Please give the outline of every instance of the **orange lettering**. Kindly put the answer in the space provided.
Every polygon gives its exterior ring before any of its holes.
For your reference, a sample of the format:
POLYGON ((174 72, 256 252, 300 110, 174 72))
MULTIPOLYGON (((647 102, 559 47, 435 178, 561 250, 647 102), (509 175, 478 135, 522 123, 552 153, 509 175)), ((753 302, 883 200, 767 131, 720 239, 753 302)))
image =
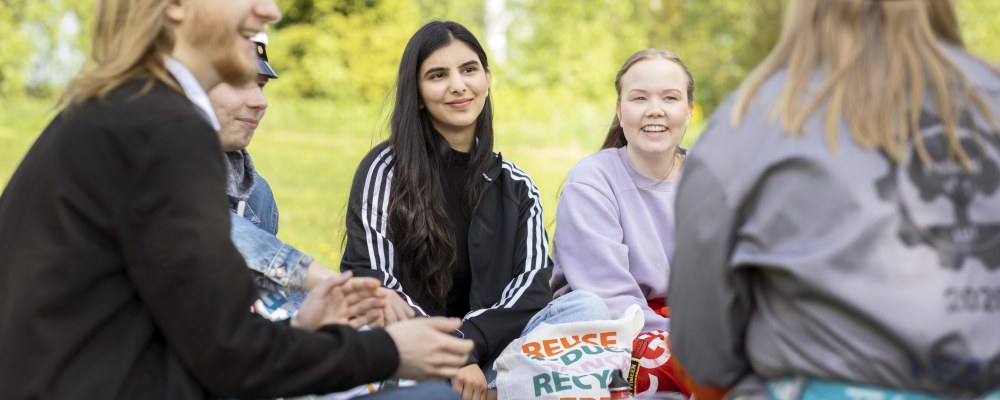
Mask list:
POLYGON ((522 345, 522 353, 529 354, 541 358, 545 357, 540 351, 542 346, 536 342, 530 342, 522 345))
POLYGON ((585 334, 582 339, 583 342, 593 345, 597 345, 600 344, 594 341, 597 337, 597 335, 595 334, 585 334))
POLYGON ((568 341, 566 337, 560 338, 560 344, 561 342, 563 348, 568 350, 569 349, 575 346, 580 343, 580 339, 579 336, 572 336, 572 339, 575 339, 575 342, 572 343, 568 341))
POLYGON ((558 346, 558 339, 547 339, 542 341, 542 343, 546 353, 550 356, 559 355, 562 351, 558 346))
POLYGON ((617 342, 615 336, 615 332, 605 332, 600 334, 601 340, 601 345, 605 347, 615 347, 617 342))

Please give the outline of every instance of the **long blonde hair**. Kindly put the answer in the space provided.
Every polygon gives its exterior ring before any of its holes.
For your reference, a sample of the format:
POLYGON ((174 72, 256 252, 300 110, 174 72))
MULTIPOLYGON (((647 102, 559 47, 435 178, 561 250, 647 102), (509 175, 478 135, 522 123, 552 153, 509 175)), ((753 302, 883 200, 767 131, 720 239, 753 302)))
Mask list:
POLYGON ((171 53, 174 42, 172 24, 165 15, 165 10, 172 0, 97 0, 93 16, 93 31, 90 57, 83 71, 68 84, 58 103, 59 108, 75 105, 94 97, 102 97, 131 80, 144 75, 149 79, 142 91, 150 90, 157 80, 180 92, 180 88, 170 76, 164 65, 164 56, 171 53))
POLYGON ((956 126, 961 110, 970 100, 995 127, 995 120, 980 96, 974 92, 967 77, 945 54, 942 43, 963 49, 953 0, 911 0, 889 1, 863 0, 794 0, 789 5, 779 42, 767 57, 751 74, 741 88, 731 115, 734 126, 739 124, 751 101, 766 80, 781 69, 788 69, 787 82, 770 115, 772 122, 780 115, 783 129, 791 135, 800 134, 806 119, 824 103, 828 108, 825 122, 827 142, 836 153, 838 126, 843 120, 858 145, 881 149, 897 162, 903 160, 908 144, 912 143, 921 161, 931 160, 920 136, 919 118, 925 94, 929 86, 946 132, 949 158, 959 160, 965 168, 972 168, 971 161, 958 140, 956 126), (806 91, 818 70, 826 77, 819 91, 806 98, 806 91))

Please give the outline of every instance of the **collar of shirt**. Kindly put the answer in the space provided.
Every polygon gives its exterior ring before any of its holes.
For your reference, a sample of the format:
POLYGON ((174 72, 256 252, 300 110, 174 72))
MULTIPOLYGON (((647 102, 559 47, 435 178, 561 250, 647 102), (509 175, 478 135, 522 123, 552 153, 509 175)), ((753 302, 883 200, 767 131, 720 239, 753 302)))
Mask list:
POLYGON ((165 59, 165 65, 167 69, 171 74, 177 80, 188 99, 194 104, 196 108, 215 130, 219 131, 221 128, 213 109, 208 95, 200 84, 190 70, 177 60, 168 56, 165 59))

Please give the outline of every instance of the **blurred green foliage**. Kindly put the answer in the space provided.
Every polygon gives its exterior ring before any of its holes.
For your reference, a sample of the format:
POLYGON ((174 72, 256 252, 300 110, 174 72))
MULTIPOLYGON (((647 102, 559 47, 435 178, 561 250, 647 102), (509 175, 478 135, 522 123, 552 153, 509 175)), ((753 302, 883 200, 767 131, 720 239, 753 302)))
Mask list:
MULTIPOLYGON (((492 59, 508 61, 493 64, 494 79, 527 96, 545 96, 573 101, 604 103, 613 97, 613 75, 629 53, 648 47, 664 48, 678 53, 687 63, 698 83, 697 100, 707 114, 724 98, 767 53, 779 34, 782 9, 788 0, 758 0, 746 2, 722 0, 276 0, 285 16, 271 31, 270 55, 283 83, 274 87, 278 95, 377 104, 390 97, 399 59, 408 37, 422 24, 433 19, 453 19, 467 26, 485 43, 492 59), (485 38, 485 25, 502 21, 502 32, 508 44, 504 54, 495 54, 485 38), (490 13, 485 3, 492 1, 504 4, 501 13, 490 13)), ((28 72, 47 61, 65 15, 77 15, 85 28, 94 2, 61 0, 1 0, 0 17, 0 95, 49 95, 59 88, 27 81, 28 72)), ((1000 2, 989 0, 958 0, 962 28, 971 49, 995 61, 1000 61, 1000 21, 992 17, 1000 13, 1000 2)), ((84 48, 88 29, 81 30, 73 41, 84 48)))
MULTIPOLYGON (((677 52, 696 78, 699 109, 684 143, 691 144, 702 126, 701 111, 707 115, 767 53, 778 36, 784 0, 504 0, 502 14, 491 14, 485 0, 276 0, 285 17, 270 30, 270 61, 282 78, 266 86, 271 105, 251 147, 256 162, 275 190, 282 214, 281 237, 313 255, 325 265, 337 267, 346 199, 354 168, 372 145, 386 138, 386 119, 398 63, 407 40, 420 25, 432 19, 456 20, 469 28, 487 47, 494 79, 491 91, 495 104, 496 148, 530 174, 540 188, 547 224, 553 224, 558 192, 568 171, 581 158, 597 150, 611 120, 614 104, 613 77, 628 54, 652 46, 677 52), (505 22, 506 54, 488 44, 487 25, 505 22)), ((86 49, 92 1, 50 0, 0 0, 0 184, 2 188, 32 141, 54 114, 51 96, 58 92, 58 83, 30 82, 30 72, 49 62, 66 15, 76 15, 84 29, 71 40, 77 48, 86 49)), ((1000 0, 958 0, 962 30, 971 51, 1000 63, 1000 0)))

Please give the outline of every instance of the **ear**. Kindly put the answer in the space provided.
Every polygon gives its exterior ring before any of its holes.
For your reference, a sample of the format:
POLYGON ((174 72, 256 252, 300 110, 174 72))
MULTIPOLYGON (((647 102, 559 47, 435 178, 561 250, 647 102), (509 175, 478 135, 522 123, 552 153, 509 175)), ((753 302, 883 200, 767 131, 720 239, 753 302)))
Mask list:
POLYGON ((187 0, 172 0, 165 10, 165 14, 168 19, 173 22, 178 24, 182 22, 186 17, 187 13, 186 4, 182 4, 187 0))
POLYGON ((620 125, 622 119, 621 116, 621 111, 620 102, 616 102, 615 113, 620 125))

